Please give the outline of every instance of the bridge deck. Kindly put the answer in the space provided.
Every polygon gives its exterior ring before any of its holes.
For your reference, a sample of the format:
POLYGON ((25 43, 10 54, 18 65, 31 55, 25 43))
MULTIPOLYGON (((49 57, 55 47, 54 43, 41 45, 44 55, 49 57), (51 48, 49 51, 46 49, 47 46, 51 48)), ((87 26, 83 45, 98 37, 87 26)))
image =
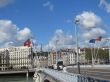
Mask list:
MULTIPOLYGON (((55 81, 58 82, 110 82, 110 81, 104 80, 99 79, 88 76, 77 74, 73 73, 69 73, 61 71, 59 71, 51 69, 41 69, 43 70, 39 70, 46 74, 50 77, 54 78, 59 81, 55 81)), ((42 79, 44 79, 43 77, 42 79)), ((36 72, 36 74, 37 74, 37 73, 36 72)))

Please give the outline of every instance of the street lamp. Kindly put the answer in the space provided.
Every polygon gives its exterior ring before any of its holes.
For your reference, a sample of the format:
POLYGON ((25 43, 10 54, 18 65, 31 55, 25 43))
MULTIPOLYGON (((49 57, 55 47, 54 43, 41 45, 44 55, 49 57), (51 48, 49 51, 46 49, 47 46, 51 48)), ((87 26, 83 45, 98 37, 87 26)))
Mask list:
POLYGON ((56 66, 58 62, 58 55, 57 51, 58 53, 57 48, 58 40, 55 41, 55 42, 56 54, 56 66))
POLYGON ((105 39, 108 41, 108 45, 109 55, 109 64, 110 62, 110 38, 105 39))
POLYGON ((78 35, 77 30, 77 26, 79 22, 79 19, 75 19, 75 32, 76 44, 76 50, 77 58, 77 62, 78 72, 80 75, 80 66, 79 59, 79 55, 78 42, 78 35))

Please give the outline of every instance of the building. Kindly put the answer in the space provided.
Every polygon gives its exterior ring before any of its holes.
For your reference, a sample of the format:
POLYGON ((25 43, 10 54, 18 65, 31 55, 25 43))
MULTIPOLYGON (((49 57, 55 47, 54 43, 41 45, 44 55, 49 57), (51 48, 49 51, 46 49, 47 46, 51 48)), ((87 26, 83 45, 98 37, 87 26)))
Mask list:
POLYGON ((1 71, 8 69, 9 67, 9 51, 7 49, 3 50, 1 48, 0 53, 0 70, 3 70, 1 71))
POLYGON ((34 57, 35 59, 35 63, 34 61, 35 66, 39 68, 40 66, 40 68, 43 67, 47 67, 48 65, 48 58, 44 56, 36 56, 34 57))
POLYGON ((56 52, 55 51, 51 51, 50 53, 49 51, 48 58, 48 66, 52 66, 52 65, 56 64, 56 52))
POLYGON ((0 49, 0 56, 1 60, 0 63, 0 67, 3 71, 4 70, 7 68, 8 69, 12 69, 16 70, 20 69, 18 70, 22 69, 31 68, 33 67, 33 61, 32 48, 30 47, 24 46, 20 46, 18 47, 14 47, 4 48, 0 49))
MULTIPOLYGON (((77 55, 75 51, 75 49, 60 49, 59 51, 55 52, 56 51, 51 51, 48 56, 48 66, 51 66, 58 63, 59 61, 63 61, 63 65, 67 66, 68 65, 72 65, 77 64, 77 55)), ((83 53, 84 53, 84 51, 80 51, 80 48, 79 51, 79 61, 80 63, 84 63, 85 59, 85 57, 83 53)))
POLYGON ((64 53, 63 58, 64 65, 69 65, 76 64, 76 54, 74 50, 72 49, 67 49, 63 50, 63 55, 64 53))
POLYGON ((85 48, 81 48, 80 50, 79 48, 79 60, 80 64, 86 64, 87 62, 86 57, 85 59, 86 55, 85 48))
POLYGON ((23 46, 19 46, 21 47, 13 47, 9 48, 9 55, 10 61, 9 62, 11 66, 15 69, 19 69, 28 68, 32 68, 32 52, 31 47, 23 46))
POLYGON ((63 66, 64 65, 74 64, 75 62, 75 53, 73 53, 73 50, 67 49, 62 50, 62 49, 58 51, 57 52, 53 51, 50 52, 48 56, 48 65, 51 66, 58 63, 58 62, 62 61, 63 62, 63 66))

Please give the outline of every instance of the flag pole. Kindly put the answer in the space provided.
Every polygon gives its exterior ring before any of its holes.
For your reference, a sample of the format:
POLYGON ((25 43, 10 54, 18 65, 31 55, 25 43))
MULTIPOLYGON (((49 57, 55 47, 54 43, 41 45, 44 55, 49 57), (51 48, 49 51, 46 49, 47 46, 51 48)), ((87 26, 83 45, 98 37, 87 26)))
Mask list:
POLYGON ((98 54, 100 46, 99 44, 99 48, 98 46, 95 57, 95 62, 98 57, 98 54))
POLYGON ((109 64, 110 62, 110 39, 109 38, 107 39, 108 43, 109 55, 109 64))
POLYGON ((94 45, 93 44, 94 48, 93 60, 93 65, 94 67, 95 60, 94 62, 95 52, 95 42, 94 45))
MULTIPOLYGON (((98 48, 97 48, 95 56, 94 57, 95 62, 96 60, 98 56, 98 54, 99 50, 100 44, 98 48)), ((102 36, 99 37, 95 40, 99 42, 100 40, 101 42, 102 37, 102 36)))
POLYGON ((30 45, 31 49, 31 55, 32 53, 31 60, 32 68, 34 68, 33 57, 33 53, 34 55, 33 50, 33 46, 32 39, 30 39, 31 43, 31 47, 30 45))
POLYGON ((98 47, 95 57, 95 62, 98 56, 99 48, 99 47, 98 47))
POLYGON ((92 48, 92 42, 91 44, 91 48, 92 60, 92 68, 93 66, 93 54, 94 50, 92 48))

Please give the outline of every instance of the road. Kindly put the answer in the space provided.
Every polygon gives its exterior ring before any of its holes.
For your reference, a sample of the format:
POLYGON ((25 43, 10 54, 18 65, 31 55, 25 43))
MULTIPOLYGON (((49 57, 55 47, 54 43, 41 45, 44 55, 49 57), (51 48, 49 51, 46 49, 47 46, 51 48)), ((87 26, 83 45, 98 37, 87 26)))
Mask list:
MULTIPOLYGON (((98 79, 106 80, 110 81, 110 69, 106 68, 108 69, 95 68, 81 68, 80 71, 82 75, 88 76, 98 79)), ((71 73, 78 73, 78 72, 77 68, 67 68, 67 71, 71 73)))

